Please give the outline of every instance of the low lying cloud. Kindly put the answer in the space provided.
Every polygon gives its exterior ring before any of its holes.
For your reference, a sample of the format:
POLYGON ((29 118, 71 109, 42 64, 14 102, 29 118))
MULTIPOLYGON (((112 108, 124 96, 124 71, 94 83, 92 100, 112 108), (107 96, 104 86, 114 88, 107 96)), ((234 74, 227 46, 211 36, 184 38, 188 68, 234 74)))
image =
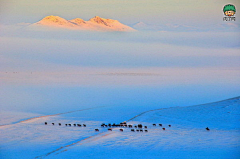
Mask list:
POLYGON ((145 86, 147 85, 152 86, 156 86, 190 84, 211 84, 215 83, 222 84, 220 83, 228 84, 240 84, 240 72, 238 68, 140 68, 142 69, 134 68, 129 69, 119 68, 82 68, 68 68, 65 70, 57 70, 39 71, 11 72, 0 72, 1 84, 6 85, 36 85, 75 86, 122 86, 145 86))

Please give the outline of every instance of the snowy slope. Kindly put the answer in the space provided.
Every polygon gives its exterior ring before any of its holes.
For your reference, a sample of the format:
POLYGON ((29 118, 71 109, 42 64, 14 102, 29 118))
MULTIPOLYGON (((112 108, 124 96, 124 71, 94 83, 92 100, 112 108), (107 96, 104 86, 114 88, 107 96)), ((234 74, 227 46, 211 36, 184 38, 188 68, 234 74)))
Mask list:
MULTIPOLYGON (((18 122, 1 120, 1 146, 1 158, 239 158, 240 153, 239 149, 240 129, 239 123, 240 119, 240 97, 230 99, 218 102, 194 106, 165 108, 146 111, 140 109, 132 108, 123 109, 115 107, 98 107, 67 112, 63 113, 48 115, 38 115, 34 117, 31 115, 18 122), (114 123, 126 121, 129 124, 142 124, 148 126, 148 132, 131 132, 131 128, 123 128, 124 132, 120 132, 118 127, 114 127, 112 132, 100 126, 103 123, 114 123), (65 126, 66 123, 72 123, 86 124, 88 127, 83 127, 65 126), (209 126, 210 132, 204 129, 209 126), (55 124, 61 123, 65 125, 59 126, 55 124), (99 128, 99 132, 94 131, 95 128, 99 128), (45 120, 49 125, 44 125, 45 120), (155 122, 158 126, 152 126, 155 122), (157 124, 163 124, 162 127, 157 124), (54 127, 51 123, 55 123, 54 127), (171 127, 167 126, 171 123, 171 127), (162 130, 163 126, 166 130, 162 130)), ((18 116, 15 112, 13 116, 18 116)))
POLYGON ((137 31, 132 28, 128 26, 123 24, 116 20, 102 18, 98 16, 96 16, 88 21, 84 21, 83 19, 79 18, 74 19, 70 20, 67 20, 58 16, 54 16, 52 15, 44 18, 38 22, 30 26, 31 27, 36 27, 59 28, 76 30, 80 30, 97 31, 128 31, 137 31))

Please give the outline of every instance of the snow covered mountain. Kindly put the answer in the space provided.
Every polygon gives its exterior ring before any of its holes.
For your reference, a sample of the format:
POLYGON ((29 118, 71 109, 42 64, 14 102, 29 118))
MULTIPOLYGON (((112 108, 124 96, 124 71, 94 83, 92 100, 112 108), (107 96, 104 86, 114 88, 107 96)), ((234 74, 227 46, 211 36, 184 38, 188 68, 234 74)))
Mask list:
POLYGON ((136 30, 128 26, 123 24, 116 20, 109 19, 105 19, 98 16, 96 16, 88 21, 84 21, 83 19, 79 18, 74 19, 70 20, 67 20, 58 16, 54 16, 52 15, 44 18, 38 22, 33 24, 32 26, 41 26, 59 28, 63 28, 77 30, 81 30, 100 31, 125 31, 127 32, 132 31, 136 31, 136 30))
POLYGON ((153 25, 150 25, 143 22, 138 22, 134 24, 133 23, 132 27, 137 30, 141 30, 146 31, 144 30, 151 31, 157 31, 161 29, 157 26, 153 25))

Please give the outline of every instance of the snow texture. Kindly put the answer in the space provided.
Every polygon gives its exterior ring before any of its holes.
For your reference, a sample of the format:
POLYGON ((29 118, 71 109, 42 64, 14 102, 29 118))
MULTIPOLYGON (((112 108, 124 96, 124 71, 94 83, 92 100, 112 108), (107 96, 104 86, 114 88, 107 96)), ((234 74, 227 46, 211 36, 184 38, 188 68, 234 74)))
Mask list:
POLYGON ((240 155, 240 127, 239 123, 240 119, 240 97, 230 99, 213 103, 192 106, 163 108, 143 112, 135 108, 123 109, 119 109, 115 107, 96 107, 54 114, 43 115, 20 112, 1 112, 1 117, 0 158, 98 158, 219 158, 228 158, 237 159, 240 155), (123 132, 120 131, 121 127, 113 127, 111 132, 107 129, 110 127, 101 127, 101 123, 119 123, 125 121, 134 127, 132 128, 122 127, 123 132), (138 128, 134 128, 137 124, 141 124, 148 127, 141 130, 148 130, 148 132, 137 132, 138 128), (72 125, 81 123, 81 127, 72 125), (94 130, 99 128, 99 133, 94 130), (71 126, 65 126, 65 124, 71 124, 71 126), (207 126, 210 130, 205 129, 207 126), (86 123, 86 127, 82 126, 86 123), (62 124, 60 127, 58 123, 62 124), (131 129, 135 130, 133 133, 131 129))

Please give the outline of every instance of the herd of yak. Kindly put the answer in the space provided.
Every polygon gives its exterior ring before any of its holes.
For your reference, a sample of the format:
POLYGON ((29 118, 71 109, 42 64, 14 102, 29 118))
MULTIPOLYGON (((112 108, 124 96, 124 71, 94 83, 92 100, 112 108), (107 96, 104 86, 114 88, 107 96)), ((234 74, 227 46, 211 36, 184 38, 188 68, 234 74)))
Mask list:
MULTIPOLYGON (((123 122, 119 124, 112 124, 108 123, 110 124, 104 124, 106 123, 101 124, 101 127, 104 128, 108 128, 108 131, 112 131, 112 127, 113 128, 119 127, 119 129, 122 133, 124 129, 122 128, 131 128, 132 133, 133 132, 137 131, 135 132, 148 132, 147 128, 149 127, 145 126, 144 126, 141 124, 136 125, 132 126, 134 125, 129 125, 125 122, 123 122), (143 130, 144 129, 146 130, 143 130)), ((84 127, 86 127, 86 124, 65 124, 65 126, 84 127)), ((156 127, 157 125, 163 128, 162 129, 162 130, 166 130, 166 128, 161 126, 164 126, 161 124, 151 124, 156 127)), ((95 129, 96 132, 99 132, 99 129, 95 129)), ((209 131, 210 130, 208 127, 205 129, 209 131)), ((59 123, 57 124, 60 126, 63 124, 59 123)), ((46 125, 49 123, 45 122, 45 126, 46 125)), ((55 125, 55 123, 52 123, 52 125, 55 125)), ((171 125, 168 125, 168 127, 171 127, 171 125)))
MULTIPOLYGON (((65 124, 65 126, 74 126, 77 127, 75 126, 82 127, 80 126, 86 127, 86 124, 65 124)), ((60 126, 63 124, 59 123, 57 124, 60 126)), ((46 125, 49 123, 45 122, 45 126, 46 125)), ((55 125, 55 123, 52 123, 52 125, 55 125)))
MULTIPOLYGON (((122 127, 123 128, 131 128, 132 133, 133 132, 137 131, 138 132, 148 132, 147 128, 149 127, 146 126, 144 126, 141 124, 136 125, 132 126, 134 125, 129 125, 125 122, 123 122, 119 124, 106 124, 104 123, 100 126, 104 128, 105 127, 109 127, 108 130, 111 131, 112 131, 112 128, 116 127, 120 127, 122 128, 118 130, 123 131, 122 127), (143 130, 144 129, 146 130, 143 130)), ((157 124, 153 124, 153 126, 157 126, 157 124)), ((99 131, 99 129, 95 129, 95 131, 99 131)), ((162 124, 160 124, 158 125, 162 127, 162 124)), ((170 127, 171 127, 171 125, 167 125, 170 127)), ((165 130, 165 128, 161 128, 164 130, 165 130)))

